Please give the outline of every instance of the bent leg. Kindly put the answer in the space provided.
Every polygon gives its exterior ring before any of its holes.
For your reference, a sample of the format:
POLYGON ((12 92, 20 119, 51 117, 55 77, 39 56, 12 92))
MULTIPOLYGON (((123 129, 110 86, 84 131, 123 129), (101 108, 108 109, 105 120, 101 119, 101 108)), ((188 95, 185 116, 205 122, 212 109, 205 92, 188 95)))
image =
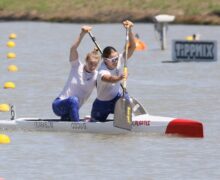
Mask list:
POLYGON ((107 118, 110 113, 109 110, 110 109, 105 106, 106 103, 104 101, 100 101, 97 99, 96 99, 93 104, 91 114, 91 120, 94 121, 98 121, 102 122, 106 121, 107 118))
POLYGON ((69 112, 68 107, 66 101, 67 100, 62 100, 59 98, 57 98, 53 101, 52 106, 53 111, 56 115, 61 117, 61 119, 66 119, 68 116, 68 110, 69 112))
POLYGON ((55 99, 52 105, 52 108, 54 112, 57 116, 61 116, 62 119, 66 119, 69 118, 73 121, 79 121, 79 102, 78 98, 74 96, 75 97, 70 97, 66 99, 62 100, 59 98, 55 99))
POLYGON ((81 120, 79 118, 79 99, 75 96, 69 98, 68 99, 70 106, 69 112, 71 120, 73 121, 77 121, 81 120))

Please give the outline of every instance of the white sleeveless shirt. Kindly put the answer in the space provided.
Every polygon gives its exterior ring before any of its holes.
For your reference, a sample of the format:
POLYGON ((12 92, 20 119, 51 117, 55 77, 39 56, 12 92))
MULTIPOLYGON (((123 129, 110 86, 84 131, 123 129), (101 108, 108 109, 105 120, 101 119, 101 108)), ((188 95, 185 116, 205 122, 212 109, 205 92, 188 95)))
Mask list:
POLYGON ((70 71, 68 79, 62 91, 58 97, 61 99, 66 99, 69 97, 74 96, 78 97, 79 101, 79 107, 81 107, 89 97, 91 94, 96 84, 96 80, 98 72, 96 71, 89 73, 84 70, 84 64, 78 60, 76 61, 71 61, 71 71, 70 71))
POLYGON ((103 60, 98 71, 97 84, 97 99, 103 101, 108 101, 114 99, 119 92, 121 92, 121 90, 120 85, 121 81, 115 82, 117 83, 112 83, 106 82, 102 80, 102 76, 106 74, 111 75, 117 76, 122 74, 123 70, 123 66, 124 60, 122 53, 121 55, 120 53, 118 63, 116 68, 112 70, 108 69, 103 60))

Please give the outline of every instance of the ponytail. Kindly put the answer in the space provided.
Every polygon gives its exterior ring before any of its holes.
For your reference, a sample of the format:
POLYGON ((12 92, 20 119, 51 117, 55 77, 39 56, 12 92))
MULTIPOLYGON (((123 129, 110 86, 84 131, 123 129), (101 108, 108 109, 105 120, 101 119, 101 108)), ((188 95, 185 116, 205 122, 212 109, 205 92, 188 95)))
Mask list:
POLYGON ((91 52, 87 54, 86 59, 87 62, 89 58, 92 58, 97 59, 98 62, 101 58, 100 54, 99 56, 99 52, 98 48, 95 47, 93 50, 92 52, 91 50, 91 52))

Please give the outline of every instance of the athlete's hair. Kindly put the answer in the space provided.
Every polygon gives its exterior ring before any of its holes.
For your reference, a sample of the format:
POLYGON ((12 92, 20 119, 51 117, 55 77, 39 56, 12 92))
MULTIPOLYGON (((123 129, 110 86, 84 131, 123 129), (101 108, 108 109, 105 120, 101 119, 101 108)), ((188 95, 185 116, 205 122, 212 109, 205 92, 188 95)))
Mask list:
POLYGON ((114 47, 110 46, 108 46, 104 48, 102 56, 104 58, 109 58, 110 54, 113 52, 117 52, 117 51, 114 47))
POLYGON ((88 53, 86 57, 86 61, 88 61, 90 58, 97 59, 98 62, 101 58, 101 55, 100 57, 99 52, 97 48, 94 48, 92 52, 88 53))

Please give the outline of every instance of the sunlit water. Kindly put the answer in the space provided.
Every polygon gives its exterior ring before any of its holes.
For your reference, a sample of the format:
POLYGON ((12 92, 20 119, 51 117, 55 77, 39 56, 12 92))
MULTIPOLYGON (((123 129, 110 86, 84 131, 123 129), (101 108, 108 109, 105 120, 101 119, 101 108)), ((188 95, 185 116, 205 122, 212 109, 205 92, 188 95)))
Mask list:
MULTIPOLYGON (((217 40, 219 45, 220 30, 219 26, 200 26, 170 25, 168 31, 168 48, 165 52, 160 50, 160 45, 154 31, 153 24, 135 24, 134 30, 148 46, 148 51, 135 52, 128 65, 129 71, 128 88, 129 94, 136 98, 146 107, 150 114, 171 117, 181 117, 199 120, 204 124, 205 135, 204 139, 182 138, 143 134, 111 135, 34 132, 25 132, 21 131, 11 132, 1 132, 11 137, 11 143, 7 145, 0 145, 0 176, 6 180, 25 180, 34 179, 38 180, 61 179, 148 179, 152 180, 159 179, 205 179, 220 179, 220 145, 219 141, 220 133, 219 129, 220 103, 220 68, 219 61, 213 62, 163 63, 171 60, 171 39, 182 39, 194 33, 200 33, 202 40, 217 40)), ((51 109, 51 103, 61 91, 69 73, 69 65, 68 60, 70 47, 80 30, 81 24, 38 23, 26 22, 0 22, 0 30, 0 103, 10 103, 15 105, 18 117, 47 117, 55 118, 51 109), (17 34, 16 47, 10 49, 6 47, 8 35, 13 32, 17 34), (3 90, 3 84, 7 81, 14 81, 17 87, 13 90, 3 90), (6 72, 8 64, 16 64, 20 72, 12 73, 6 72), (14 60, 7 60, 6 56, 8 52, 15 52, 18 57, 14 60)), ((121 52, 125 42, 125 32, 121 24, 95 24, 93 28, 93 32, 102 47, 109 45, 115 46, 121 52)), ((84 58, 86 53, 92 50, 94 46, 90 38, 86 35, 79 49, 80 57, 84 58)), ((96 95, 95 90, 87 104, 83 106, 80 113, 82 117, 90 113, 91 105, 96 95)), ((0 113, 0 119, 9 119, 9 113, 0 113)))

